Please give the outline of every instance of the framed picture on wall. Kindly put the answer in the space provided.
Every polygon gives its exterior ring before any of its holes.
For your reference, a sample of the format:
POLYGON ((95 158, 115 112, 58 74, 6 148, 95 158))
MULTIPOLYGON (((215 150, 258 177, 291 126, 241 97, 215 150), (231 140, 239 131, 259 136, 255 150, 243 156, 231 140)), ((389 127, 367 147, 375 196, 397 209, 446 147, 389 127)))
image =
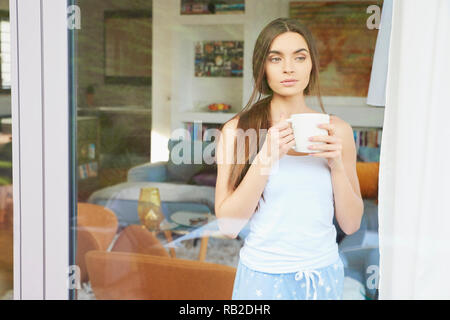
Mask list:
POLYGON ((376 5, 382 8, 383 0, 373 0, 369 1, 296 1, 290 2, 289 11, 290 18, 297 19, 309 28, 315 40, 319 56, 320 66, 320 77, 321 95, 328 96, 367 97, 372 65, 378 30, 368 28, 367 21, 370 15, 367 11, 368 6, 376 5))
POLYGON ((243 51, 244 41, 200 41, 195 43, 195 77, 243 77, 243 51))
POLYGON ((104 11, 104 76, 105 84, 116 84, 147 85, 151 85, 152 61, 152 14, 151 10, 115 10, 115 11, 104 11))

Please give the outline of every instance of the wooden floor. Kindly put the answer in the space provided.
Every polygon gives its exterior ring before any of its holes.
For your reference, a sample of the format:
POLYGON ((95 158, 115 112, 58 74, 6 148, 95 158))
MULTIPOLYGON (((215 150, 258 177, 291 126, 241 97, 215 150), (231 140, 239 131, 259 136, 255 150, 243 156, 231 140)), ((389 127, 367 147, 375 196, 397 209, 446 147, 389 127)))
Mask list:
POLYGON ((0 298, 4 296, 7 292, 13 289, 13 233, 12 214, 6 214, 6 218, 0 225, 0 298))

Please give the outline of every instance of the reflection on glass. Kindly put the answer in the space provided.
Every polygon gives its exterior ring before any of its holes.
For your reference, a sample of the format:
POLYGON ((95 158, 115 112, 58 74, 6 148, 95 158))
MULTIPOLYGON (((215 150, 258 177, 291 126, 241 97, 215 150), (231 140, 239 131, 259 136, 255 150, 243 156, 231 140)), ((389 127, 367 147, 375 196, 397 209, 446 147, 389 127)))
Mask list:
MULTIPOLYGON (((245 77, 211 77, 207 79, 195 77, 195 67, 203 62, 202 69, 218 72, 214 61, 227 62, 210 58, 224 51, 224 42, 232 35, 232 41, 249 41, 245 16, 254 7, 247 7, 245 15, 234 13, 230 16, 224 16, 225 12, 216 11, 216 15, 182 15, 181 1, 151 0, 146 1, 114 0, 76 0, 82 15, 82 29, 73 30, 75 43, 71 58, 74 77, 73 97, 76 128, 76 153, 73 160, 77 181, 77 199, 79 203, 88 203, 107 208, 117 218, 117 231, 114 223, 95 210, 86 214, 92 223, 91 233, 82 233, 82 221, 78 222, 78 248, 97 248, 80 251, 76 261, 85 271, 77 299, 154 299, 163 296, 169 299, 192 297, 203 291, 203 298, 213 299, 216 292, 229 292, 229 287, 202 287, 203 283, 192 281, 197 287, 184 286, 183 280, 202 276, 201 271, 205 266, 217 271, 215 278, 224 277, 227 286, 234 281, 233 273, 239 260, 239 252, 249 231, 246 226, 236 239, 228 239, 217 231, 217 220, 213 219, 217 169, 216 165, 202 163, 174 164, 172 156, 179 156, 176 146, 180 141, 167 136, 176 129, 182 128, 190 134, 192 140, 184 139, 185 146, 194 151, 194 144, 203 138, 207 128, 219 128, 225 120, 226 113, 218 107, 223 103, 230 103, 233 112, 237 112, 242 104, 245 77), (171 286, 167 286, 167 275, 160 276, 156 269, 158 259, 172 265, 177 272, 171 286), (195 43, 200 41, 217 42, 216 46, 201 56, 204 61, 195 61, 195 43), (180 267, 186 260, 193 263, 192 274, 180 267), (172 34, 171 38, 165 36, 165 32, 172 34), (237 23, 229 23, 228 17, 237 23), (203 121, 199 126, 197 118, 203 121), (95 245, 89 247, 89 240, 95 245)), ((376 206, 368 207, 372 202, 366 201, 368 217, 376 216, 376 206)), ((360 294, 361 278, 352 290, 356 294, 360 294)), ((361 256, 351 251, 348 255, 348 262, 361 256)), ((203 152, 209 143, 200 144, 200 148, 203 152)), ((370 177, 369 185, 376 185, 376 181, 370 177)), ((376 230, 376 223, 370 223, 370 229, 376 230)), ((369 259, 361 258, 358 263, 365 263, 369 259)))
POLYGON ((0 100, 0 300, 13 299, 13 196, 12 173, 12 123, 11 118, 10 79, 11 75, 10 56, 10 30, 8 1, 0 1, 0 92, 4 94, 4 98, 0 100))
MULTIPOLYGON (((70 55, 72 79, 71 98, 74 129, 73 134, 73 171, 76 182, 76 197, 78 214, 74 211, 72 221, 76 221, 71 236, 74 242, 70 250, 74 262, 80 269, 80 288, 69 297, 79 299, 97 299, 94 289, 96 267, 89 264, 88 251, 111 251, 123 250, 124 246, 119 246, 116 242, 122 233, 121 244, 126 236, 122 232, 130 225, 138 226, 144 231, 149 233, 148 229, 142 229, 138 213, 138 197, 131 201, 121 197, 120 193, 108 192, 128 180, 128 173, 131 168, 150 162, 151 105, 152 29, 152 1, 104 0, 69 0, 68 5, 78 5, 82 21, 80 29, 72 29, 68 31, 73 40, 70 55)), ((141 202, 140 210, 146 207, 158 216, 152 223, 147 213, 146 225, 152 230, 157 228, 159 219, 164 218, 162 211, 141 202)))

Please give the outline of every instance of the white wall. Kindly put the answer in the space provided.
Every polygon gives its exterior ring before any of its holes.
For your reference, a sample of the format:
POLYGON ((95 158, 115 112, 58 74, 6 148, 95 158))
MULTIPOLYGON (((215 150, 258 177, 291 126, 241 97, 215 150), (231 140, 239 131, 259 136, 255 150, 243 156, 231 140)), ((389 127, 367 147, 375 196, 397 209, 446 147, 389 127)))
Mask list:
POLYGON ((153 13, 152 62, 152 122, 151 145, 151 162, 164 161, 168 159, 167 142, 171 133, 171 99, 172 91, 171 87, 172 77, 172 36, 171 29, 174 17, 177 13, 177 1, 153 0, 153 13))

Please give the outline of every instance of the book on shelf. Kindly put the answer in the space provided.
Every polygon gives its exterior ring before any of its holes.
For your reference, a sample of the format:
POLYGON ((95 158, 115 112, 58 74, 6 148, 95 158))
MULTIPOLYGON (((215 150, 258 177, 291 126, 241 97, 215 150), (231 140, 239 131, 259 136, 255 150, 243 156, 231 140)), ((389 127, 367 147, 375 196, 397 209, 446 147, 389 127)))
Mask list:
POLYGON ((180 13, 185 15, 194 14, 220 14, 239 13, 243 13, 245 9, 245 3, 243 3, 243 0, 229 0, 224 4, 215 4, 208 0, 181 0, 181 9, 180 13))
POLYGON ((79 177, 81 180, 93 177, 97 177, 98 175, 98 163, 96 162, 89 162, 91 163, 87 163, 79 165, 79 177))
POLYGON ((208 2, 203 0, 199 1, 200 0, 181 0, 181 14, 206 14, 211 13, 208 6, 208 2))
POLYGON ((239 10, 235 10, 237 11, 216 11, 215 15, 230 15, 237 14, 241 14, 245 11, 239 10))
POLYGON ((352 130, 353 132, 358 161, 369 162, 379 162, 381 142, 382 132, 382 128, 357 128, 352 130))
POLYGON ((215 6, 215 10, 216 14, 236 13, 240 13, 244 12, 245 8, 245 4, 243 3, 238 3, 236 4, 216 4, 215 6))

